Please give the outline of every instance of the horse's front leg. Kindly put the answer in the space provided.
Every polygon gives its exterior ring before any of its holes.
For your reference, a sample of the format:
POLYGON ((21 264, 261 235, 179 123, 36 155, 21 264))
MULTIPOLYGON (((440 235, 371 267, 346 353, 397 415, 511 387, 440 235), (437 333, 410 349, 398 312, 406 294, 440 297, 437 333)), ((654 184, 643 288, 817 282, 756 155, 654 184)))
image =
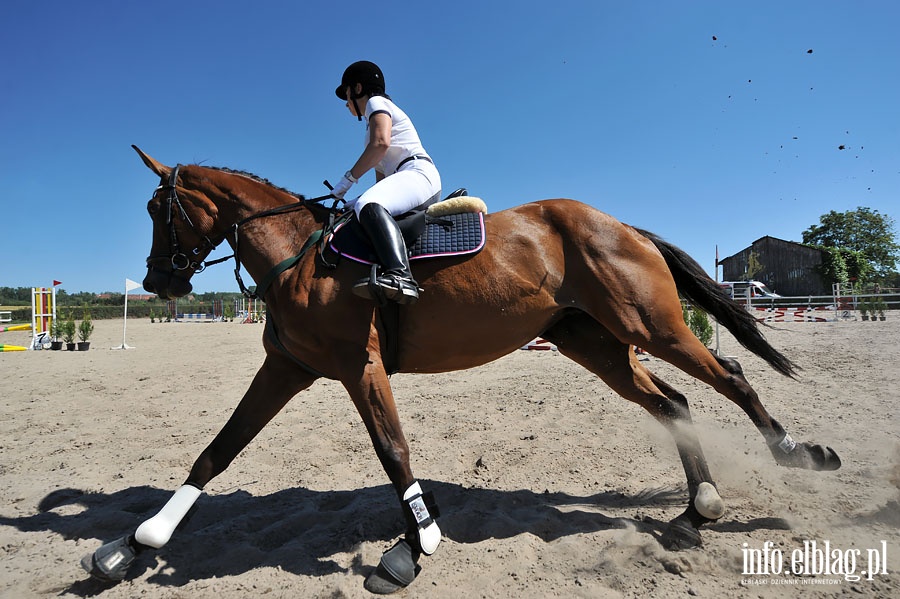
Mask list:
POLYGON ((436 551, 441 539, 441 532, 434 519, 438 514, 430 495, 424 493, 420 485, 412 475, 409 458, 409 448, 401 427, 398 412, 388 378, 380 361, 366 363, 361 376, 351 375, 344 383, 367 429, 378 457, 397 493, 408 525, 405 537, 383 554, 378 568, 366 580, 365 587, 373 593, 388 594, 407 586, 414 580, 420 570, 418 561, 421 554, 430 555, 436 551))
POLYGON ((144 522, 130 535, 105 544, 82 560, 82 565, 93 577, 106 581, 122 581, 137 554, 149 549, 158 549, 164 546, 201 494, 205 485, 228 467, 231 462, 296 393, 310 386, 317 377, 298 369, 280 357, 267 357, 241 401, 224 427, 196 460, 185 482, 157 514, 144 522))

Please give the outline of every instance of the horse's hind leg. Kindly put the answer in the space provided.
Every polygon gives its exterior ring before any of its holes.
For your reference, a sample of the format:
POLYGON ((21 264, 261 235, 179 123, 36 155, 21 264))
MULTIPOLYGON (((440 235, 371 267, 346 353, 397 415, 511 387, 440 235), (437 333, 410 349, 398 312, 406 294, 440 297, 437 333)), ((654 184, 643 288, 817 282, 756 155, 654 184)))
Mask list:
POLYGON ((724 511, 724 505, 715 488, 699 440, 693 426, 687 402, 682 395, 646 370, 635 357, 630 345, 621 342, 599 323, 586 315, 568 317, 544 333, 544 337, 556 344, 560 352, 596 374, 621 396, 642 406, 670 431, 675 441, 688 483, 689 503, 686 510, 671 522, 661 541, 667 548, 680 549, 701 545, 699 526, 720 518, 724 511))
POLYGON ((841 461, 837 454, 829 447, 805 442, 796 443, 776 419, 770 415, 762 404, 757 394, 748 383, 738 362, 730 358, 722 357, 710 352, 722 368, 728 373, 731 385, 736 389, 737 393, 721 391, 739 406, 748 416, 763 436, 774 458, 779 465, 816 470, 836 470, 840 468, 841 461))
POLYGON ((624 343, 631 343, 670 363, 689 375, 706 383, 740 407, 760 431, 777 462, 781 465, 818 470, 835 470, 842 464, 836 453, 830 448, 815 444, 794 442, 781 425, 768 413, 755 392, 744 377, 737 362, 714 355, 701 343, 684 322, 680 302, 670 279, 666 277, 648 278, 643 286, 620 291, 629 291, 637 298, 628 303, 615 303, 593 302, 586 311, 608 328, 611 334, 624 343))
POLYGON ((148 549, 158 549, 164 546, 200 495, 204 486, 214 477, 224 471, 238 454, 284 406, 295 394, 311 385, 318 378, 299 369, 282 358, 269 357, 257 373, 250 387, 224 427, 196 460, 185 482, 155 516, 143 522, 133 534, 105 544, 82 560, 82 565, 93 577, 108 581, 122 581, 137 554, 148 549))
MULTIPOLYGON (((840 468, 841 460, 831 448, 815 444, 795 442, 776 419, 769 414, 744 376, 737 361, 717 356, 703 345, 683 322, 680 315, 673 315, 669 321, 670 326, 656 326, 654 330, 645 330, 633 342, 657 357, 672 364, 688 374, 706 383, 740 407, 748 416, 763 436, 777 463, 781 465, 816 470, 834 470, 840 468)), ((660 318, 653 322, 661 323, 666 321, 660 318)))

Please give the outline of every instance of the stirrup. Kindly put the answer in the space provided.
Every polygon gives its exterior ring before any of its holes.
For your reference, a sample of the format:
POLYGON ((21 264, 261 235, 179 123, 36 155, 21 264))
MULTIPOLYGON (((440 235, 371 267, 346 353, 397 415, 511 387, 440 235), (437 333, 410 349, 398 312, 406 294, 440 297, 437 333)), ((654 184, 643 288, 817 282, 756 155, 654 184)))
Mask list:
POLYGON ((419 290, 418 285, 412 278, 394 274, 387 274, 377 275, 377 266, 373 265, 370 277, 358 280, 352 288, 354 294, 364 298, 373 300, 380 304, 384 303, 388 300, 404 305, 414 304, 419 298, 419 290))

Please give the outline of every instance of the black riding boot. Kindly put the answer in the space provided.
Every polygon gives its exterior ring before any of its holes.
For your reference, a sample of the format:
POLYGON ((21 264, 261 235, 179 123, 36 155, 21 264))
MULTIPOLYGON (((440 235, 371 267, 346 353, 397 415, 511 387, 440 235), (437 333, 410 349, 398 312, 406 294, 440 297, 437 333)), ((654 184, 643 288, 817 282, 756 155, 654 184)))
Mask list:
POLYGON ((396 221, 384 207, 376 203, 371 203, 364 206, 358 214, 359 223, 370 239, 383 269, 373 280, 369 278, 358 281, 353 288, 354 294, 371 299, 376 299, 380 295, 401 304, 411 304, 418 300, 418 285, 411 275, 406 245, 396 221))

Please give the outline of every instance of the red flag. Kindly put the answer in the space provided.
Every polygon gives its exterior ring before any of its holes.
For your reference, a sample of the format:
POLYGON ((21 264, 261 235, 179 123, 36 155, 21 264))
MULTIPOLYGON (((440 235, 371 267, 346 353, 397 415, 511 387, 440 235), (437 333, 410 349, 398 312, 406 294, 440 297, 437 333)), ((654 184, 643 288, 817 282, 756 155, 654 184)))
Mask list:
POLYGON ((53 281, 53 285, 54 287, 60 285, 61 283, 60 281, 54 280, 53 281))

